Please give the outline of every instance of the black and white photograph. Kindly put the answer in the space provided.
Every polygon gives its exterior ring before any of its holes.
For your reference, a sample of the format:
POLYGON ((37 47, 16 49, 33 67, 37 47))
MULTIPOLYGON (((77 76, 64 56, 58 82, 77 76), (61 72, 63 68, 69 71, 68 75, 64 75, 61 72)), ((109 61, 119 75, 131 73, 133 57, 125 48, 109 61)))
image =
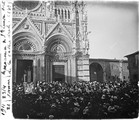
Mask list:
MULTIPOLYGON (((36 1, 38 0, 13 0, 11 9, 8 4, 7 14, 9 14, 8 10, 11 11, 11 29, 5 27, 3 21, 8 19, 8 17, 4 18, 4 13, 1 12, 0 21, 1 31, 0 36, 7 39, 10 35, 4 36, 4 29, 11 32, 11 53, 7 52, 12 55, 10 63, 12 69, 11 76, 11 81, 7 79, 7 86, 4 87, 4 82, 0 82, 1 90, 1 101, 4 102, 4 94, 9 96, 12 95, 11 106, 12 115, 14 119, 129 119, 138 118, 139 107, 138 102, 139 68, 139 50, 138 33, 139 5, 138 1, 107 1, 103 0, 85 1, 77 0, 68 1, 56 0, 52 1, 44 0, 36 1)), ((2 79, 0 80, 4 81, 4 73, 5 73, 3 64, 4 62, 7 67, 4 56, 4 52, 1 52, 0 56, 0 60, 2 79)), ((5 105, 1 103, 1 114, 6 114, 5 105)), ((6 51, 5 43, 4 39, 1 43, 3 49, 6 51)), ((7 3, 1 2, 0 10, 4 10, 3 6, 7 3)), ((10 49, 8 45, 6 49, 10 49)))

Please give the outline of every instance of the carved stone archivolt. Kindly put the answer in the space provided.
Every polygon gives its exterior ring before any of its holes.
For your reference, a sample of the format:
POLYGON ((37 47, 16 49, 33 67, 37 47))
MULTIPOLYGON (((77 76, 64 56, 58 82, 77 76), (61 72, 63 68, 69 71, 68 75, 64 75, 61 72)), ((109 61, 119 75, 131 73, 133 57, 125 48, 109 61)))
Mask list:
POLYGON ((36 51, 36 46, 31 42, 27 40, 23 40, 21 41, 20 41, 14 44, 14 50, 19 51, 36 51))
POLYGON ((52 52, 59 53, 66 52, 66 50, 64 46, 59 42, 61 41, 59 41, 52 46, 50 51, 52 52))
POLYGON ((47 45, 46 50, 48 51, 52 51, 61 52, 59 51, 64 52, 71 52, 72 50, 72 44, 70 40, 66 37, 65 36, 60 34, 57 34, 51 37, 46 41, 45 45, 47 45))
POLYGON ((14 50, 21 51, 19 50, 32 51, 42 51, 42 42, 39 38, 38 40, 36 34, 32 34, 31 32, 19 32, 13 35, 13 46, 14 50))

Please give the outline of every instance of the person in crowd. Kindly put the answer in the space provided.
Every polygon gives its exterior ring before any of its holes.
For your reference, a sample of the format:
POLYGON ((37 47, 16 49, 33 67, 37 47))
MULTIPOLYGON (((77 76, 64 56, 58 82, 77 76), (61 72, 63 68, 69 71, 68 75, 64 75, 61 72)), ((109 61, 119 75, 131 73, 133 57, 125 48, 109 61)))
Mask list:
POLYGON ((13 113, 14 117, 19 118, 32 118, 63 119, 90 119, 97 118, 95 119, 108 118, 133 118, 137 117, 138 113, 138 86, 125 81, 121 81, 117 80, 118 81, 107 81, 103 83, 100 83, 96 81, 92 82, 79 81, 75 81, 73 84, 63 83, 56 81, 51 82, 53 83, 48 83, 45 81, 38 81, 37 85, 36 86, 31 83, 31 87, 35 86, 34 87, 32 91, 31 89, 30 92, 24 92, 24 85, 22 84, 18 84, 14 83, 13 86, 13 113))

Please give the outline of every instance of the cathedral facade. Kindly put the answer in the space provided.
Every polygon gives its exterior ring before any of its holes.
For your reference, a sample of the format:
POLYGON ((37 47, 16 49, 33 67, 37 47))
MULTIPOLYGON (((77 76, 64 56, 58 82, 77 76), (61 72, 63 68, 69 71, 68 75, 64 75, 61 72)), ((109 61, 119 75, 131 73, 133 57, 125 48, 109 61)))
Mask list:
POLYGON ((85 6, 84 2, 79 2, 57 1, 15 1, 13 4, 13 46, 13 81, 18 83, 19 82, 32 82, 36 83, 38 81, 45 81, 49 82, 56 81, 66 82, 70 83, 76 80, 90 81, 89 68, 89 56, 88 52, 89 46, 89 42, 87 38, 87 14, 85 10, 85 6))

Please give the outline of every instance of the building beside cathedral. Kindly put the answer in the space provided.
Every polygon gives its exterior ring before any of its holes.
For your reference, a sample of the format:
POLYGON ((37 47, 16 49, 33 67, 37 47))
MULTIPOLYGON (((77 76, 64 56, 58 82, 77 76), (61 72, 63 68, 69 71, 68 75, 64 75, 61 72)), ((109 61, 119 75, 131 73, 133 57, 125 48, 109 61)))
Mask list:
POLYGON ((128 65, 127 61, 114 60, 100 59, 89 59, 89 53, 88 55, 89 45, 89 41, 87 37, 88 33, 87 28, 87 19, 86 4, 83 2, 71 1, 73 2, 67 1, 21 1, 15 1, 13 4, 13 81, 18 83, 23 82, 32 82, 36 83, 38 81, 48 81, 46 82, 59 81, 66 82, 70 83, 77 80, 90 81, 101 81, 99 82, 115 79, 115 78, 123 80, 128 78, 129 75, 127 67, 128 65))
POLYGON ((106 81, 114 81, 116 80, 129 81, 129 76, 128 61, 126 60, 110 59, 89 59, 90 75, 90 81, 97 81, 101 82, 106 81))
POLYGON ((31 82, 42 81, 44 80, 48 82, 55 81, 60 81, 71 82, 75 80, 81 80, 88 81, 90 80, 89 71, 89 54, 88 56, 89 43, 87 37, 87 15, 85 10, 85 6, 84 2, 79 2, 57 1, 52 1, 48 2, 40 1, 15 1, 13 4, 13 81, 18 83, 22 81, 31 82))
POLYGON ((131 54, 124 56, 128 58, 128 66, 129 72, 130 80, 132 83, 136 83, 137 84, 139 80, 139 64, 138 66, 139 62, 139 51, 135 52, 131 54))

